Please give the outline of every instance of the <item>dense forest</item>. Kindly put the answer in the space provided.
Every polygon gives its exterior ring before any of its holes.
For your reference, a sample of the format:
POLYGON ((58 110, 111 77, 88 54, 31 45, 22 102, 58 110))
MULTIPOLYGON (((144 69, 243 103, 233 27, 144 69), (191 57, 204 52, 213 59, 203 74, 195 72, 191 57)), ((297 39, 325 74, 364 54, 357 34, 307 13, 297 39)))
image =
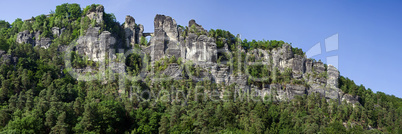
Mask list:
MULTIPOLYGON (((32 17, 30 22, 17 19, 13 22, 0 21, 0 52, 18 58, 17 64, 6 61, 1 62, 0 67, 0 133, 402 133, 402 99, 397 97, 380 92, 375 93, 369 88, 355 84, 353 80, 341 76, 339 80, 339 88, 344 92, 360 97, 358 106, 344 102, 328 101, 319 95, 297 96, 294 100, 276 102, 248 94, 245 95, 235 91, 234 85, 226 86, 208 81, 193 82, 189 79, 160 81, 154 82, 149 78, 136 81, 124 80, 126 90, 134 88, 137 93, 146 90, 153 92, 135 96, 119 93, 119 80, 115 79, 105 82, 100 80, 86 81, 79 81, 68 74, 62 56, 63 52, 58 50, 59 46, 68 44, 83 34, 87 28, 96 25, 102 26, 100 31, 109 31, 117 37, 124 37, 124 33, 113 14, 103 14, 104 23, 100 25, 84 16, 90 11, 95 9, 98 5, 92 5, 82 8, 77 4, 61 4, 49 16, 43 15, 32 17), (15 41, 18 33, 25 30, 32 31, 42 31, 41 37, 49 37, 53 39, 50 47, 46 49, 38 47, 34 47, 30 44, 20 44, 15 41), (197 98, 202 96, 193 92, 209 91, 218 88, 224 88, 228 95, 226 99, 215 99, 219 96, 202 99, 197 98), (52 27, 66 28, 58 38, 51 33, 52 27), (171 91, 172 86, 176 89, 171 91), (186 96, 183 94, 194 94, 186 96)), ((218 29, 208 31, 210 37, 214 37, 218 48, 223 47, 223 41, 229 44, 230 51, 237 51, 235 45, 236 37, 227 31, 218 29)), ((286 43, 282 41, 253 41, 242 40, 241 45, 246 51, 254 49, 273 49, 286 43)), ((129 72, 137 74, 143 64, 139 55, 130 55, 126 62, 129 72)), ((71 52, 73 66, 78 67, 91 66, 97 64, 71 52)), ((155 68, 162 70, 170 63, 184 64, 180 59, 170 58, 155 64, 155 68)), ((260 77, 265 74, 269 77, 269 73, 264 73, 264 66, 248 68, 252 75, 260 77)), ((267 83, 280 83, 295 82, 288 80, 284 71, 282 79, 273 80, 268 78, 267 83)), ((292 50, 295 54, 304 55, 302 50, 296 48, 292 50)), ((191 68, 189 73, 197 74, 197 68, 191 68)), ((145 39, 141 39, 141 43, 136 47, 147 44, 145 39)))

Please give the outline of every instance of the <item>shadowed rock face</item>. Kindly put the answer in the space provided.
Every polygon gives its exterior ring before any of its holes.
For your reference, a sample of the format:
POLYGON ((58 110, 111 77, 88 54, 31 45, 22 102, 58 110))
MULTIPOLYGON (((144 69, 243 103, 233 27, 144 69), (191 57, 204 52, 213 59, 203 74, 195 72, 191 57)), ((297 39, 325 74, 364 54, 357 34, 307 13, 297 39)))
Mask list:
POLYGON ((162 15, 156 15, 154 22, 154 35, 151 39, 150 45, 152 52, 151 56, 153 60, 157 60, 161 58, 166 56, 167 57, 174 56, 177 58, 181 56, 180 54, 179 39, 178 28, 175 20, 168 16, 162 15))
POLYGON ((139 44, 140 37, 142 37, 143 30, 143 26, 141 24, 137 26, 134 18, 128 15, 127 14, 125 21, 123 28, 124 28, 126 41, 126 46, 129 47, 134 45, 135 44, 139 44))

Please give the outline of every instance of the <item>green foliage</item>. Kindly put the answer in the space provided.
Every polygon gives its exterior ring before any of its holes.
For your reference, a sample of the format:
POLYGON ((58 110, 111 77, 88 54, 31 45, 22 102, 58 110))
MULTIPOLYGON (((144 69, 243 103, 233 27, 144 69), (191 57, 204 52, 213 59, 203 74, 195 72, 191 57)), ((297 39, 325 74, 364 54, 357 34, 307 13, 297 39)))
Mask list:
MULTIPOLYGON (((284 44, 286 43, 283 41, 272 40, 266 41, 267 40, 257 41, 256 40, 248 41, 247 39, 243 39, 245 40, 241 41, 241 45, 245 50, 256 49, 271 50, 275 48, 283 47, 281 46, 284 44)), ((303 50, 296 48, 294 48, 295 50, 303 52, 301 51, 303 50)))
POLYGON ((230 48, 235 45, 236 41, 236 40, 235 36, 228 31, 223 30, 219 29, 213 30, 215 29, 211 29, 210 31, 209 29, 208 35, 209 37, 213 37, 215 39, 217 46, 218 49, 223 47, 225 43, 227 43, 229 48, 230 48))
MULTIPOLYGON (((187 77, 189 74, 200 77, 204 69, 188 60, 184 66, 182 57, 166 57, 156 61, 154 67, 157 74, 166 69, 169 64, 176 63, 187 68, 190 72, 183 71, 183 79, 154 81, 149 78, 134 82, 124 78, 119 78, 108 80, 78 81, 69 74, 61 57, 62 53, 56 50, 58 46, 67 44, 82 35, 91 23, 88 17, 82 17, 82 13, 86 14, 89 10, 95 10, 97 5, 91 5, 81 11, 78 4, 64 4, 57 7, 54 16, 47 17, 43 15, 38 16, 31 22, 24 22, 20 19, 16 19, 12 24, 0 20, 0 48, 18 58, 18 62, 14 64, 0 64, 0 133, 400 133, 402 126, 402 99, 379 92, 375 93, 361 85, 357 85, 351 80, 342 76, 339 79, 339 87, 343 92, 359 96, 360 105, 342 104, 313 93, 308 96, 295 96, 292 100, 277 102, 274 97, 269 95, 262 97, 244 93, 237 89, 235 84, 229 85, 217 84, 213 81, 205 80, 198 82, 187 77), (49 49, 34 48, 29 44, 15 44, 15 35, 22 30, 41 30, 44 36, 49 36, 47 32, 54 26, 62 27, 66 29, 60 37, 56 37, 49 49), (224 91, 223 99, 216 99, 220 96, 202 98, 202 94, 214 95, 212 91, 224 91), (142 93, 149 90, 149 93, 139 95, 122 93, 142 93), (368 130, 370 125, 375 130, 368 130)), ((289 68, 281 71, 268 65, 252 65, 247 68, 243 65, 247 62, 260 62, 254 54, 246 61, 246 53, 236 49, 236 45, 240 45, 247 50, 259 48, 259 49, 270 50, 283 46, 284 41, 250 41, 244 40, 236 44, 236 39, 229 31, 219 30, 209 30, 208 36, 215 38, 220 49, 226 42, 232 51, 225 54, 220 54, 220 61, 229 60, 229 53, 233 56, 233 61, 229 61, 226 65, 233 65, 234 76, 248 72, 253 78, 268 78, 262 81, 254 81, 250 78, 250 83, 258 87, 274 83, 284 86, 288 84, 303 84, 308 85, 303 79, 299 80, 292 79, 293 71, 289 68)), ((145 55, 143 59, 139 54, 131 54, 125 59, 126 69, 130 74, 138 74, 145 65, 150 72, 150 55, 145 55)), ((113 14, 105 14, 104 24, 99 24, 105 30, 109 30, 118 36, 124 33, 120 28, 113 14)), ((76 68, 84 68, 90 66, 96 66, 97 62, 89 61, 86 57, 70 52, 72 66, 76 68)), ((304 55, 301 49, 295 48, 291 50, 296 54, 304 55)), ((141 38, 141 45, 148 44, 141 38)), ((194 31, 194 26, 189 29, 194 31)), ((321 77, 326 77, 324 72, 321 77)))
POLYGON ((293 47, 292 50, 293 54, 298 54, 296 55, 304 56, 305 54, 301 48, 293 47))
POLYGON ((199 29, 198 30, 195 24, 191 26, 190 27, 187 32, 189 33, 193 33, 197 34, 197 36, 203 35, 207 34, 206 31, 199 29))
MULTIPOLYGON (((11 28, 11 25, 7 22, 3 20, 0 20, 0 30, 1 32, 4 28, 5 29, 11 28)), ((3 33, 4 32, 2 32, 2 33, 3 33)))
POLYGON ((80 27, 81 25, 80 33, 81 35, 85 35, 85 30, 89 28, 91 22, 89 18, 86 16, 82 19, 81 18, 81 23, 80 27))
POLYGON ((86 8, 84 8, 82 13, 84 14, 82 15, 85 15, 91 11, 95 11, 97 6, 100 6, 100 4, 94 4, 86 6, 86 8))
POLYGON ((318 77, 320 78, 324 78, 327 79, 328 78, 328 74, 325 70, 324 72, 321 72, 318 77))
POLYGON ((329 123, 328 127, 325 128, 325 133, 329 134, 333 134, 346 133, 346 129, 342 124, 341 122, 335 122, 330 124, 329 123))
POLYGON ((142 36, 141 38, 140 36, 140 45, 147 46, 148 46, 148 42, 146 38, 142 36))
POLYGON ((64 3, 64 4, 56 6, 55 15, 59 17, 66 17, 66 15, 68 12, 68 3, 64 3))
POLYGON ((129 74, 138 75, 139 71, 140 72, 143 65, 141 56, 139 54, 135 53, 134 53, 132 54, 131 54, 127 57, 125 62, 127 67, 127 69, 129 72, 129 74))
POLYGON ((71 4, 65 3, 64 4, 56 6, 55 15, 57 17, 59 17, 64 18, 64 17, 72 19, 76 19, 82 16, 81 11, 82 13, 80 5, 75 3, 71 4))
POLYGON ((68 7, 68 12, 71 18, 75 19, 80 17, 82 16, 81 13, 82 12, 81 9, 80 5, 75 3, 71 4, 70 4, 66 7, 68 7))
POLYGON ((0 38, 0 50, 5 50, 6 52, 9 48, 9 45, 5 39, 4 38, 0 38))

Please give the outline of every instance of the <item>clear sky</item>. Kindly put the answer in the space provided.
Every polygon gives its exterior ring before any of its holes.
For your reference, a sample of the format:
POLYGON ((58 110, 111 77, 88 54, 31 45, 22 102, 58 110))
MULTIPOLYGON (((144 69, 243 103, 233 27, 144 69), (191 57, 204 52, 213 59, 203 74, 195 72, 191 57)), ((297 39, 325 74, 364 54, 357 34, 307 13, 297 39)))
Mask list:
POLYGON ((11 23, 17 18, 26 19, 42 14, 47 14, 58 5, 65 3, 79 3, 83 7, 95 3, 104 5, 106 13, 114 13, 118 21, 123 23, 126 15, 131 15, 136 19, 136 23, 143 24, 146 32, 153 32, 153 19, 156 14, 162 14, 170 16, 176 20, 178 24, 186 26, 190 19, 194 19, 206 29, 222 29, 227 30, 234 34, 241 34, 242 39, 271 40, 282 40, 306 51, 319 42, 324 53, 313 58, 326 62, 326 57, 336 55, 340 58, 338 64, 341 75, 348 77, 358 84, 362 84, 367 88, 371 88, 374 92, 379 91, 402 98, 402 75, 402 1, 392 1, 366 0, 362 1, 340 0, 293 1, 281 0, 274 1, 232 0, 204 0, 192 1, 164 0, 104 1, 72 1, 38 0, 26 1, 14 0, 10 1, 1 0, 0 19, 5 20, 11 23), (339 46, 337 51, 325 53, 325 39, 338 33, 339 46))

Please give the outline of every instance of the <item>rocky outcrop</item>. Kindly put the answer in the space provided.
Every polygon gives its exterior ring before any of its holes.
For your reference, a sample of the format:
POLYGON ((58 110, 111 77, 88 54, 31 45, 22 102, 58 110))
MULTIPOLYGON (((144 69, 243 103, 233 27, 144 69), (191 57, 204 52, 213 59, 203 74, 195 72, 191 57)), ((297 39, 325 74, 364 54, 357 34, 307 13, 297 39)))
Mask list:
POLYGON ((360 104, 359 101, 360 98, 357 96, 353 96, 349 94, 346 94, 342 92, 341 99, 340 100, 341 102, 345 101, 347 103, 356 104, 360 104))
POLYGON ((189 33, 184 43, 183 48, 184 53, 183 58, 186 60, 191 60, 197 62, 195 63, 212 62, 216 62, 217 60, 217 51, 215 41, 213 38, 208 37, 205 35, 196 36, 198 35, 194 33, 189 33))
POLYGON ((2 50, 0 50, 0 65, 4 64, 9 65, 18 63, 18 57, 13 56, 2 50))
POLYGON ((189 29, 188 34, 185 38, 185 40, 180 42, 182 49, 181 47, 182 58, 186 60, 190 60, 196 63, 202 64, 208 62, 216 63, 217 59, 217 47, 214 38, 208 37, 203 27, 202 26, 196 23, 194 19, 189 21, 189 26, 187 27, 195 26, 197 30, 196 31, 190 30, 189 29))
POLYGON ((137 30, 138 36, 137 35, 138 39, 138 43, 140 41, 141 37, 145 37, 144 33, 143 35, 144 30, 144 26, 142 24, 138 24, 138 29, 137 27, 138 32, 137 30))
POLYGON ((103 21, 104 8, 103 5, 100 5, 96 7, 97 8, 93 10, 89 10, 87 14, 85 15, 91 20, 95 20, 97 24, 101 24, 103 21))
POLYGON ((227 84, 229 81, 229 77, 230 73, 229 66, 224 65, 220 64, 221 65, 212 66, 211 68, 212 80, 216 82, 217 83, 227 84))
MULTIPOLYGON (((332 65, 327 66, 320 61, 308 59, 303 55, 294 54, 291 45, 285 44, 279 47, 269 50, 256 49, 252 50, 247 50, 245 64, 250 65, 259 62, 267 66, 271 76, 278 69, 280 74, 290 70, 290 74, 291 80, 286 82, 275 82, 271 79, 267 81, 253 81, 249 74, 242 72, 232 73, 233 66, 226 60, 218 62, 218 52, 214 37, 208 37, 208 32, 194 20, 190 20, 188 24, 188 28, 184 28, 178 25, 172 17, 163 15, 156 15, 154 21, 154 33, 144 33, 144 28, 142 24, 137 25, 134 18, 127 15, 123 27, 125 34, 126 48, 130 48, 133 44, 139 44, 142 37, 151 35, 150 43, 149 47, 141 46, 141 52, 151 55, 151 65, 162 58, 169 58, 173 57, 180 58, 183 64, 191 63, 192 68, 201 68, 196 77, 192 76, 188 70, 185 70, 184 66, 174 63, 168 65, 166 69, 162 70, 156 74, 146 71, 140 73, 149 76, 161 76, 171 78, 176 80, 185 79, 190 79, 195 82, 206 80, 225 86, 234 85, 239 93, 255 92, 254 96, 268 97, 275 101, 285 101, 293 99, 297 96, 318 94, 327 99, 332 99, 349 103, 358 104, 360 98, 346 94, 339 89, 338 78, 339 80, 339 71, 332 65)), ((77 53, 86 56, 91 60, 101 62, 108 58, 113 59, 116 57, 115 52, 124 43, 116 43, 111 33, 107 31, 99 32, 100 27, 90 27, 84 36, 79 37, 75 49, 77 53)), ((41 33, 31 33, 24 31, 18 35, 17 42, 38 44, 46 46, 46 40, 35 41, 32 39, 41 33)), ((103 7, 99 5, 94 11, 90 11, 87 15, 90 19, 95 19, 97 23, 102 21, 103 7)), ((125 70, 124 65, 117 63, 110 66, 112 72, 122 74, 125 70)), ((56 36, 60 36, 62 32, 61 28, 54 27, 51 32, 56 36)), ((77 71, 84 73, 92 70, 85 68, 77 71)), ((237 52, 246 52, 240 45, 237 52)), ((230 52, 226 43, 224 51, 230 52)), ((64 51, 65 48, 59 47, 58 51, 64 51)), ((169 64, 165 62, 160 62, 163 64, 169 64)), ((222 91, 224 88, 216 90, 222 91)), ((220 55, 225 52, 219 52, 220 55)))
POLYGON ((168 57, 172 56, 179 57, 182 55, 180 55, 179 38, 178 34, 176 21, 169 16, 161 15, 156 15, 154 22, 154 36, 151 38, 150 47, 152 51, 151 56, 153 61, 157 60, 163 57, 168 57))
POLYGON ((124 25, 123 27, 125 31, 126 45, 128 48, 131 45, 138 44, 139 42, 139 38, 137 30, 138 31, 139 31, 137 26, 135 22, 135 19, 132 17, 128 15, 127 14, 124 25))
POLYGON ((28 44, 32 44, 32 46, 38 46, 45 49, 49 47, 51 43, 52 39, 48 37, 41 37, 42 32, 40 31, 38 31, 31 33, 27 30, 26 30, 22 32, 18 32, 16 42, 20 44, 24 43, 28 44))
POLYGON ((24 30, 26 31, 20 32, 18 33, 17 37, 16 42, 21 44, 23 43, 30 44, 34 44, 34 42, 33 38, 35 34, 30 33, 28 30, 24 30))
MULTIPOLYGON (((217 58, 217 50, 216 45, 214 39, 207 36, 207 32, 203 32, 204 34, 189 32, 187 36, 183 37, 179 36, 182 29, 177 26, 176 21, 169 16, 160 15, 156 15, 154 22, 154 33, 152 37, 150 42, 151 46, 147 48, 152 58, 152 61, 155 61, 163 57, 168 57, 175 56, 176 58, 181 57, 185 61, 191 61, 198 64, 209 62, 216 62, 217 58)), ((189 26, 194 24, 198 30, 202 31, 206 31, 193 20, 189 21, 189 26)))
POLYGON ((76 48, 78 54, 84 55, 88 57, 88 59, 95 61, 104 61, 107 57, 112 59, 116 56, 114 55, 115 51, 115 44, 116 40, 112 37, 110 32, 106 31, 101 32, 99 35, 99 31, 100 27, 91 27, 87 29, 87 33, 83 36, 79 37, 76 48))
POLYGON ((35 40, 36 38, 34 46, 39 46, 39 47, 47 49, 51 44, 52 39, 48 37, 41 37, 42 32, 41 31, 37 31, 35 34, 35 40))
POLYGON ((62 34, 65 29, 66 28, 61 28, 61 29, 58 27, 54 27, 51 29, 53 36, 54 34, 57 38, 58 37, 62 34))
POLYGON ((338 87, 338 83, 339 75, 340 75, 338 70, 333 66, 332 65, 328 65, 327 73, 328 77, 327 75, 328 79, 327 77, 327 83, 326 87, 329 88, 336 88, 338 87))
MULTIPOLYGON (((181 27, 178 27, 175 20, 168 16, 160 15, 156 15, 154 22, 154 33, 151 39, 150 46, 142 51, 151 55, 151 62, 156 61, 163 57, 169 57, 173 56, 182 58, 183 62, 191 61, 195 65, 207 70, 210 74, 203 74, 206 78, 218 84, 230 85, 234 84, 236 88, 244 92, 251 91, 255 89, 259 91, 258 93, 261 97, 272 96, 274 100, 281 101, 292 99, 300 95, 319 94, 327 99, 333 99, 340 100, 345 99, 352 103, 357 102, 356 99, 343 95, 338 86, 339 71, 334 67, 330 65, 327 67, 320 61, 316 61, 311 59, 307 59, 306 56, 294 54, 292 50, 292 46, 288 44, 284 44, 280 47, 269 50, 254 49, 248 52, 246 58, 254 57, 255 61, 260 61, 269 67, 271 72, 277 69, 281 72, 292 70, 291 81, 301 81, 306 84, 282 84, 278 83, 257 85, 249 84, 249 75, 240 73, 235 75, 230 71, 231 66, 227 64, 217 64, 217 49, 214 38, 208 37, 208 33, 201 25, 197 24, 195 20, 190 20, 187 31, 181 27)), ((162 73, 175 78, 180 74, 177 70, 182 71, 177 65, 171 65, 162 73)), ((239 48, 240 52, 245 52, 240 46, 239 48)), ((248 64, 254 64, 250 61, 246 60, 248 64)), ((180 78, 185 77, 180 75, 180 78)))
POLYGON ((169 64, 168 68, 163 71, 162 74, 167 75, 165 76, 170 76, 170 77, 175 79, 176 80, 182 79, 183 78, 182 73, 183 69, 181 67, 180 68, 178 64, 174 63, 173 64, 169 64))

